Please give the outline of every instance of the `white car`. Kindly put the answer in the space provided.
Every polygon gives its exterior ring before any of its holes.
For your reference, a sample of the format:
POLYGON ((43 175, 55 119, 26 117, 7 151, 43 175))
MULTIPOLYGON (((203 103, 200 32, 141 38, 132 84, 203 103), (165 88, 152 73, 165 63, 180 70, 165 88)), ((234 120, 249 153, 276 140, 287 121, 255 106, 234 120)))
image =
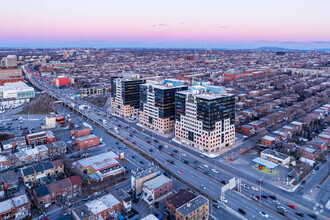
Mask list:
POLYGON ((210 167, 206 164, 203 164, 204 169, 205 168, 206 168, 210 167))
POLYGON ((251 188, 249 186, 245 184, 241 184, 242 187, 248 190, 251 188))
POLYGON ((251 189, 258 192, 259 190, 259 188, 252 186, 251 189))
POLYGON ((220 199, 221 202, 228 203, 228 200, 226 198, 222 197, 220 199))
POLYGON ((168 145, 164 145, 165 148, 168 148, 168 145))
POLYGON ((256 201, 259 199, 257 197, 253 195, 252 197, 252 195, 250 196, 251 198, 252 199, 256 201))
POLYGON ((277 200, 273 200, 273 203, 278 205, 282 204, 277 200))
POLYGON ((213 168, 212 170, 211 168, 212 172, 213 172, 217 174, 219 173, 219 171, 213 168))
POLYGON ((312 170, 312 174, 314 175, 316 173, 315 170, 312 170))
POLYGON ((267 218, 269 218, 269 215, 262 211, 259 211, 259 213, 262 217, 267 218))
POLYGON ((182 156, 185 157, 186 157, 186 154, 182 153, 182 156))

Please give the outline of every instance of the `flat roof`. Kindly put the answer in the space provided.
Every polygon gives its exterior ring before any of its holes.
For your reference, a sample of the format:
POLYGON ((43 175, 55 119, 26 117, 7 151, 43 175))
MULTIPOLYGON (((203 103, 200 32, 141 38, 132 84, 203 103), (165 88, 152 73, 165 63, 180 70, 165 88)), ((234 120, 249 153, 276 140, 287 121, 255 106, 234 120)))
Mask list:
POLYGON ((156 189, 167 183, 171 182, 172 180, 162 174, 148 181, 144 182, 144 186, 145 186, 149 189, 156 189))
POLYGON ((266 149, 264 150, 260 153, 268 154, 280 159, 284 160, 288 158, 289 156, 285 154, 281 153, 271 149, 266 149))
POLYGON ((118 155, 117 155, 111 151, 110 151, 108 152, 90 157, 79 160, 77 162, 84 168, 92 167, 95 171, 101 170, 118 164, 120 163, 115 159, 119 159, 118 155))
POLYGON ((276 138, 272 136, 267 135, 265 136, 261 139, 265 139, 269 141, 274 141, 276 138))
POLYGON ((178 213, 179 212, 185 217, 191 213, 207 203, 208 203, 208 200, 202 196, 200 195, 186 203, 182 206, 177 209, 178 213))
POLYGON ((10 199, 0 202, 0 213, 2 213, 10 210, 15 208, 15 207, 11 199, 10 199))
POLYGON ((159 220, 155 215, 151 214, 150 214, 145 217, 140 220, 159 220))
POLYGON ((263 166, 269 169, 274 169, 279 165, 275 163, 264 159, 260 157, 258 157, 253 160, 251 161, 253 162, 263 166))
POLYGON ((87 140, 96 138, 97 136, 93 134, 89 135, 77 138, 74 140, 81 141, 86 141, 87 140))

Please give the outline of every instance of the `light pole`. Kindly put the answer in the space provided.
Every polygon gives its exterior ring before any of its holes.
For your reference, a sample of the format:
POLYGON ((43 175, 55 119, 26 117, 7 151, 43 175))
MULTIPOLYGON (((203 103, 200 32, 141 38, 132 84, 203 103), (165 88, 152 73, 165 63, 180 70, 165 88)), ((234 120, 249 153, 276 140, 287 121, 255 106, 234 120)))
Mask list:
POLYGON ((259 192, 260 192, 259 195, 260 196, 259 201, 261 207, 261 201, 262 197, 261 196, 261 186, 262 180, 264 176, 262 176, 259 180, 260 187, 259 192))

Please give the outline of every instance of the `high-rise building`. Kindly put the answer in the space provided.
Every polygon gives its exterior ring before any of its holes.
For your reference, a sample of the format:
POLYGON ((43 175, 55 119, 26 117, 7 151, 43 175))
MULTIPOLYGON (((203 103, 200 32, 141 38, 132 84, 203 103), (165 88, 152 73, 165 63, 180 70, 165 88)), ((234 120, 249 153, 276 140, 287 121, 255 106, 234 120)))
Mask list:
POLYGON ((16 68, 17 66, 17 56, 15 55, 8 55, 7 57, 3 57, 1 60, 0 66, 3 68, 16 68))
POLYGON ((175 99, 175 140, 181 143, 188 145, 201 152, 207 154, 217 154, 222 149, 235 143, 235 96, 227 93, 223 87, 209 86, 205 87, 201 86, 192 86, 189 90, 185 91, 176 92, 175 99))
POLYGON ((137 116, 139 112, 140 98, 140 85, 146 82, 144 79, 140 79, 131 77, 126 78, 112 77, 111 80, 111 104, 113 108, 114 113, 122 117, 132 117, 137 116))
POLYGON ((177 80, 164 80, 163 84, 151 84, 153 83, 142 84, 140 87, 140 113, 139 122, 141 126, 151 129, 163 134, 173 132, 174 130, 175 106, 175 92, 187 90, 189 86, 182 86, 181 81, 177 80))

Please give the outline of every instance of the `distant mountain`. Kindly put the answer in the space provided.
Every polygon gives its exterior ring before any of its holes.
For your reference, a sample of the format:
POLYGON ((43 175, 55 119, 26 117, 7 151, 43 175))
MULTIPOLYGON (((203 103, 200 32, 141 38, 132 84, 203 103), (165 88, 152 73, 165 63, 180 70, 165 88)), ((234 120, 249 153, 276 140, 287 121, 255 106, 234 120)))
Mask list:
POLYGON ((261 50, 276 51, 290 51, 299 50, 297 49, 292 49, 277 47, 259 47, 261 48, 257 48, 257 50, 261 50))

